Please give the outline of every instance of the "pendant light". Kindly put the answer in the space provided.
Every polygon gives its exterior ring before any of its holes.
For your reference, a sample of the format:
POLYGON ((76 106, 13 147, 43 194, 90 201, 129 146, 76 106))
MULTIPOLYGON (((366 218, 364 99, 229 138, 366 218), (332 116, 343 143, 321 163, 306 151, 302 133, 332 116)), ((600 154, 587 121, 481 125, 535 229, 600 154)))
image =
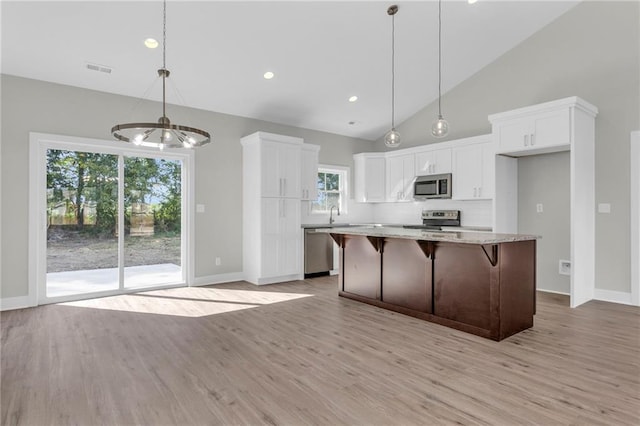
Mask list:
POLYGON ((391 75, 392 79, 391 92, 391 130, 385 135, 384 140, 386 147, 395 148, 399 146, 401 142, 400 134, 395 129, 395 15, 398 10, 398 5, 392 5, 387 10, 387 14, 392 17, 392 61, 391 75))
POLYGON ((169 76, 170 72, 166 67, 166 0, 163 0, 163 67, 157 71, 162 80, 162 115, 156 123, 132 123, 118 124, 112 127, 111 132, 114 137, 120 141, 129 142, 137 145, 149 147, 156 147, 161 150, 165 148, 192 148, 201 146, 210 142, 210 134, 203 130, 181 125, 172 124, 166 114, 166 80, 169 76))
POLYGON ((447 121, 443 117, 441 111, 441 31, 441 6, 442 0, 439 0, 438 5, 439 10, 438 13, 438 118, 433 124, 431 130, 432 135, 437 138, 445 137, 449 131, 449 126, 447 121))

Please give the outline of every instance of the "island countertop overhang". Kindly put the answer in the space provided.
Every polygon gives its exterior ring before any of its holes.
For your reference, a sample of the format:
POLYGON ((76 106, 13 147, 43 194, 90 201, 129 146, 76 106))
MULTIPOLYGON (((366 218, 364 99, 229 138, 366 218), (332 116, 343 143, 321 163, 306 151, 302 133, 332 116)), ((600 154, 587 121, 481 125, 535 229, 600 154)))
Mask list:
POLYGON ((478 244, 483 245, 507 243, 512 242, 536 240, 540 238, 539 236, 524 234, 512 234, 481 232, 474 232, 464 231, 460 232, 452 231, 438 231, 418 229, 411 229, 396 227, 374 226, 369 227, 365 226, 358 226, 356 227, 339 227, 316 229, 316 232, 345 235, 356 235, 383 238, 395 238, 416 240, 468 244, 478 244))

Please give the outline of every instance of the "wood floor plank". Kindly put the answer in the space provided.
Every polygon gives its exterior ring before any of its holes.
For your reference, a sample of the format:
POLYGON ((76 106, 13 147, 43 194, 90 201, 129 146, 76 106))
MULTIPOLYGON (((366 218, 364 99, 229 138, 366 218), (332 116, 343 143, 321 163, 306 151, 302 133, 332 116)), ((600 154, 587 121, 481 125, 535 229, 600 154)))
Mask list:
POLYGON ((594 301, 570 310, 567 297, 539 293, 534 327, 502 341, 496 342, 337 296, 337 277, 323 277, 258 287, 243 282, 204 287, 163 290, 5 312, 1 312, 0 401, 1 425, 203 425, 207 424, 290 425, 412 425, 439 424, 500 425, 636 425, 640 423, 640 308, 594 301))

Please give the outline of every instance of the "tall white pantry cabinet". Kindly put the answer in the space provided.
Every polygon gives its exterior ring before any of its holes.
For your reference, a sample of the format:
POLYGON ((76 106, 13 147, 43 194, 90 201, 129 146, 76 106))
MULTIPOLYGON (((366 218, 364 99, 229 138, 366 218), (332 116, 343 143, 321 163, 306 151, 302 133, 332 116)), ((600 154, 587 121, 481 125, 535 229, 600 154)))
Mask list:
POLYGON ((241 139, 243 150, 243 266, 245 279, 254 284, 267 284, 299 279, 302 275, 301 231, 301 199, 308 199, 309 189, 302 186, 313 174, 314 180, 318 170, 306 170, 302 165, 313 163, 308 161, 302 162, 304 146, 305 156, 311 152, 317 154, 319 147, 312 149, 300 138, 261 132, 256 132, 241 139))

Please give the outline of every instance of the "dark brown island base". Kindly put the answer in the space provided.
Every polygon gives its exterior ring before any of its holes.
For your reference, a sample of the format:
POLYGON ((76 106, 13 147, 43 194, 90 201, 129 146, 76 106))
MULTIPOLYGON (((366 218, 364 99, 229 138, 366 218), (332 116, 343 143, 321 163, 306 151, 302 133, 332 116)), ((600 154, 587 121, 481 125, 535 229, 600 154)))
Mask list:
POLYGON ((439 232, 391 227, 350 227, 321 230, 330 234, 340 248, 339 295, 498 341, 533 326, 536 303, 536 237, 528 235, 502 234, 467 232, 439 232))

